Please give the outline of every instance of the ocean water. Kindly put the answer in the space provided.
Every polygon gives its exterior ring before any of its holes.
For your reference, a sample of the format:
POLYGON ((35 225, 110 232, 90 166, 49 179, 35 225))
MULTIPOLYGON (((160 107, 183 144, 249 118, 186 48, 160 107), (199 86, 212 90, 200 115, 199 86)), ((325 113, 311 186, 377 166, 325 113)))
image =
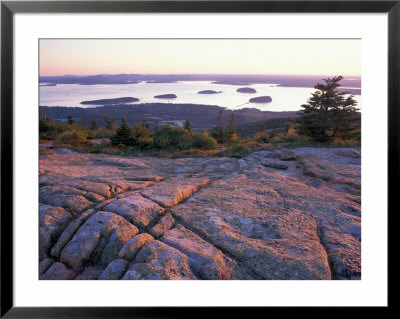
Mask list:
MULTIPOLYGON (((40 86, 40 106, 95 107, 92 105, 83 105, 79 102, 90 100, 106 99, 124 97, 135 97, 141 100, 130 104, 151 103, 157 102, 162 103, 183 103, 212 105, 216 105, 232 109, 237 109, 249 107, 259 109, 265 111, 295 111, 301 109, 300 105, 305 103, 314 90, 313 88, 281 87, 274 84, 256 84, 245 86, 254 88, 258 93, 242 93, 236 92, 237 89, 244 86, 219 84, 214 84, 208 81, 186 81, 174 83, 154 83, 122 84, 96 85, 60 84, 53 86, 40 86), (249 99, 257 96, 271 96, 273 102, 267 103, 249 103, 249 99), (174 94, 178 97, 174 99, 157 99, 153 96, 162 94, 174 94), (197 94, 203 90, 209 90, 220 91, 223 93, 213 94, 197 94)), ((358 107, 361 107, 361 96, 356 94, 355 98, 359 103, 358 107)))

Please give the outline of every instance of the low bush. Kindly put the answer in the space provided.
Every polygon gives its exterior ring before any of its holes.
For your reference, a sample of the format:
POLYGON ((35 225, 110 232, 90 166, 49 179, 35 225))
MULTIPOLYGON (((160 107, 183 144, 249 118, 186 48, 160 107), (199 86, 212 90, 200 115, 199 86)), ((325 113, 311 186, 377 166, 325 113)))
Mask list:
POLYGON ((57 142, 60 144, 64 144, 69 145, 76 146, 84 144, 88 144, 88 142, 87 137, 85 132, 81 130, 76 130, 74 131, 69 131, 62 134, 58 137, 57 142))
POLYGON ((196 149, 205 150, 210 150, 217 149, 218 146, 217 141, 206 133, 195 133, 193 136, 192 147, 196 149))
POLYGON ((175 149, 179 150, 190 149, 192 142, 192 138, 191 134, 188 130, 181 128, 174 127, 166 125, 160 129, 156 130, 154 134, 153 140, 153 144, 156 148, 165 149, 175 149))

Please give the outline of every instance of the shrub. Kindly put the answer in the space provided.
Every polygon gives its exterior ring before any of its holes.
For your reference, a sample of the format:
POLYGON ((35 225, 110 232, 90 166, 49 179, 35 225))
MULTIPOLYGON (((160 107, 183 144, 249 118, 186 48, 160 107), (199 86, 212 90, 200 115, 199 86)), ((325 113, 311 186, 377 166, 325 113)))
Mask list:
POLYGON ((193 140, 192 144, 193 148, 204 150, 208 150, 215 149, 218 147, 217 141, 206 133, 195 133, 193 136, 193 140))
POLYGON ((153 141, 154 146, 158 148, 178 149, 181 150, 190 148, 191 144, 191 133, 187 130, 183 128, 179 128, 166 125, 162 128, 155 131, 153 141))
POLYGON ((74 146, 77 146, 82 144, 86 144, 88 143, 85 132, 81 130, 77 130, 75 131, 71 131, 63 133, 58 139, 58 142, 62 144, 66 144, 74 146))
POLYGON ((148 150, 152 148, 153 144, 153 138, 149 137, 145 137, 138 139, 135 144, 138 147, 142 150, 148 150))
POLYGON ((257 142, 262 143, 267 143, 269 142, 269 138, 268 133, 263 131, 258 131, 260 132, 256 132, 254 136, 254 140, 257 142))

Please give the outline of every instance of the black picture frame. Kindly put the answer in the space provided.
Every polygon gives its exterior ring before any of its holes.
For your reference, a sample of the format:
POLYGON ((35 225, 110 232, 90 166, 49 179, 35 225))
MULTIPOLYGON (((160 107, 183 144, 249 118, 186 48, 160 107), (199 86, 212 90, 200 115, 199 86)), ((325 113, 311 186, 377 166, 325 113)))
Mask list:
MULTIPOLYGON (((388 194, 389 212, 396 213, 399 182, 399 162, 400 126, 398 126, 400 103, 400 1, 288 1, 277 0, 273 1, 1 1, 1 8, 1 283, 1 317, 10 318, 99 318, 166 317, 170 318, 200 316, 204 311, 217 316, 227 316, 226 308, 204 308, 200 309, 169 307, 171 308, 143 308, 83 307, 57 308, 38 307, 30 308, 14 307, 13 298, 13 151, 13 17, 15 13, 123 13, 130 12, 143 13, 147 12, 174 13, 200 13, 240 12, 253 13, 260 12, 277 13, 388 13, 388 105, 389 109, 388 124, 389 129, 388 148, 388 194)), ((236 314, 249 314, 246 308, 234 309, 236 314)), ((309 311, 309 308, 291 308, 296 313, 309 311)), ((389 309, 391 304, 389 297, 388 306, 382 309, 389 309)))

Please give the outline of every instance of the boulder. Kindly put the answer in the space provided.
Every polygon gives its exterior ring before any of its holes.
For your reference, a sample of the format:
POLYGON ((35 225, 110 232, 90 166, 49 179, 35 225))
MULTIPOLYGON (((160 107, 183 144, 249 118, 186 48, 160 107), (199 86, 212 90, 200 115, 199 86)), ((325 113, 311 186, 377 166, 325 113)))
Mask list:
POLYGON ((265 166, 274 168, 279 169, 287 169, 289 168, 289 164, 280 161, 274 160, 270 160, 264 159, 262 162, 263 165, 265 166))
POLYGON ((281 149, 281 153, 280 158, 281 160, 286 161, 296 160, 296 153, 292 151, 285 149, 281 149))

